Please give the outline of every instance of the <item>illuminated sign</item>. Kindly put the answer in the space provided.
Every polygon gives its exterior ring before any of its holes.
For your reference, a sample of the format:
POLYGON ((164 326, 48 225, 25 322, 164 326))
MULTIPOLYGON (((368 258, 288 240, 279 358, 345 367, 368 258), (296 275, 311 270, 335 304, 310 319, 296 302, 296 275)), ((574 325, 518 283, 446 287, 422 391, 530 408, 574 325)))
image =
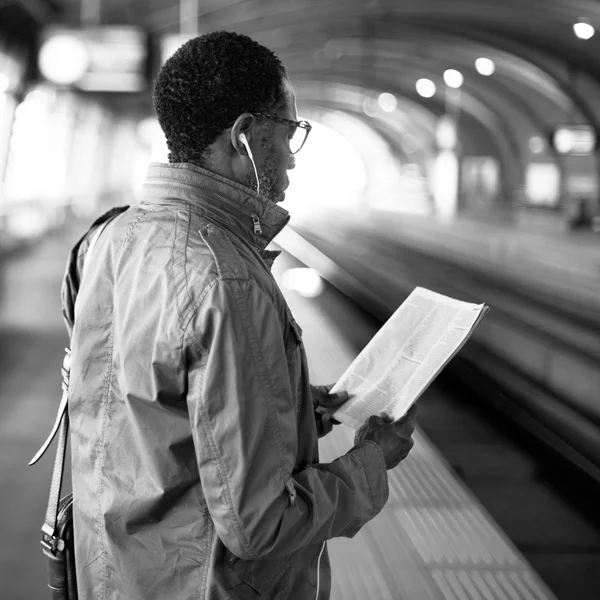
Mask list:
POLYGON ((526 194, 529 204, 541 206, 556 206, 560 199, 560 172, 557 166, 553 163, 532 163, 527 166, 525 181, 526 194))
POLYGON ((45 78, 58 85, 75 87, 81 90, 99 92, 137 92, 145 90, 147 86, 146 68, 147 64, 147 36, 140 28, 129 26, 103 26, 81 29, 55 26, 44 29, 38 60, 40 71, 45 78))
POLYGON ((581 124, 583 125, 566 125, 557 127, 552 134, 552 143, 557 152, 566 155, 578 155, 582 156, 592 154, 595 150, 597 142, 597 137, 595 129, 590 125, 581 124))

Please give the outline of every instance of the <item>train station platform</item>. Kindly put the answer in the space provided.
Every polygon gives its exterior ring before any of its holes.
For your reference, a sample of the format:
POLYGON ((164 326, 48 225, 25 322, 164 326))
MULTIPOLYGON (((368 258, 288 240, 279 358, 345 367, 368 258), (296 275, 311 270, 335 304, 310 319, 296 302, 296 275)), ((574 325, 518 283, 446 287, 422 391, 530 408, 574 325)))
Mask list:
MULTIPOLYGON (((336 539, 329 543, 333 574, 332 599, 422 600, 552 600, 553 595, 506 536, 468 490, 422 431, 415 433, 416 444, 409 458, 390 474, 390 499, 384 511, 352 540, 336 539)), ((60 394, 60 366, 67 339, 62 322, 58 294, 66 253, 78 235, 73 231, 47 238, 38 247, 4 262, 2 268, 0 389, 2 400, 0 427, 0 477, 4 483, 0 503, 4 539, 0 549, 1 597, 6 600, 38 600, 47 597, 45 566, 39 548, 39 529, 44 514, 53 457, 51 451, 33 469, 26 465, 43 440, 53 420, 60 394)), ((308 299, 284 288, 290 307, 303 328, 313 383, 332 383, 355 357, 356 349, 330 322, 321 302, 333 302, 332 298, 308 299)), ((322 442, 322 461, 331 461, 352 446, 353 431, 341 425, 322 442)), ((300 265, 286 253, 275 264, 274 273, 280 282, 285 270, 300 265)), ((353 329, 365 328, 357 314, 342 314, 353 329)))
MULTIPOLYGON (((389 472, 390 497, 385 509, 352 540, 336 539, 329 543, 333 575, 332 600, 375 598, 383 600, 485 600, 550 599, 555 598, 478 501, 457 478, 455 473, 421 429, 415 434, 415 445, 409 457, 397 468, 389 472)), ((302 327, 312 381, 317 384, 334 383, 357 355, 354 349, 326 317, 317 300, 305 298, 282 285, 282 276, 286 269, 302 266, 290 255, 283 255, 275 264, 273 269, 293 313, 302 327)), ((354 430, 340 425, 321 442, 322 460, 328 463, 352 448, 354 430)), ((355 312, 339 304, 335 309, 349 312, 338 317, 352 327, 361 327, 355 312)))

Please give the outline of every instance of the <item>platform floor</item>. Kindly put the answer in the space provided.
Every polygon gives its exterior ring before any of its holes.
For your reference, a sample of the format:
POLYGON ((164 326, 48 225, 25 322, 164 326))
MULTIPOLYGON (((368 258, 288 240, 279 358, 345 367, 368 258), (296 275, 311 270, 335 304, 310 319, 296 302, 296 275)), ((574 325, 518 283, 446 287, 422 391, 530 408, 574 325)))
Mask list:
MULTIPOLYGON (((329 542, 333 575, 332 600, 361 600, 366 598, 386 600, 548 600, 555 598, 477 500, 456 477, 452 469, 422 431, 418 430, 415 436, 415 445, 408 458, 389 474, 390 497, 385 509, 352 540, 340 538, 329 542)), ((356 351, 329 321, 318 299, 307 299, 283 286, 282 277, 285 270, 302 266, 285 253, 276 261, 273 271, 285 294, 293 314, 302 327, 312 381, 317 384, 334 383, 356 356, 356 351)), ((322 461, 331 461, 351 448, 354 431, 340 425, 326 438, 321 441, 322 461)), ((361 327, 355 311, 337 318, 348 323, 348 328, 361 327)), ((347 306, 340 305, 338 310, 348 310, 347 306)))
MULTIPOLYGON (((468 490, 456 478, 449 466, 421 431, 416 433, 416 445, 409 458, 390 474, 391 497, 384 511, 352 540, 338 539, 329 543, 334 577, 332 600, 370 599, 375 600, 550 600, 553 596, 468 490)), ((3 485, 0 495, 0 597, 4 600, 41 600, 48 597, 45 568, 39 548, 39 528, 45 511, 52 461, 51 452, 34 467, 26 466, 51 426, 60 395, 59 369, 67 339, 61 319, 58 293, 66 252, 77 236, 71 232, 45 241, 29 253, 11 258, 2 265, 0 287, 0 479, 3 485)), ((291 308, 303 329, 314 384, 334 382, 354 357, 355 349, 329 322, 318 300, 308 300, 294 292, 286 291, 291 308)), ((352 431, 342 426, 322 442, 323 460, 331 460, 352 446, 352 431)), ((285 269, 298 265, 286 254, 275 263, 275 274, 280 278, 285 269)), ((355 315, 347 314, 349 327, 362 327, 355 315)))

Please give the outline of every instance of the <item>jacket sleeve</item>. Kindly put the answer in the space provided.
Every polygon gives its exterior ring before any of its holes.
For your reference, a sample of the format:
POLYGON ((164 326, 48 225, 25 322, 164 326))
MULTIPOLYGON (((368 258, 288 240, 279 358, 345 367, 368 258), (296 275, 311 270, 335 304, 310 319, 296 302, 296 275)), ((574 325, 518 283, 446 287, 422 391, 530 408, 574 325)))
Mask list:
POLYGON ((297 450, 297 425, 280 322, 271 300, 252 282, 233 280, 217 280, 210 286, 190 324, 186 338, 193 349, 188 367, 188 405, 203 492, 218 535, 231 552, 243 559, 276 558, 284 557, 309 545, 340 536, 352 537, 384 507, 388 497, 387 473, 381 449, 372 441, 361 445, 331 463, 309 465, 298 472, 292 472, 297 450))

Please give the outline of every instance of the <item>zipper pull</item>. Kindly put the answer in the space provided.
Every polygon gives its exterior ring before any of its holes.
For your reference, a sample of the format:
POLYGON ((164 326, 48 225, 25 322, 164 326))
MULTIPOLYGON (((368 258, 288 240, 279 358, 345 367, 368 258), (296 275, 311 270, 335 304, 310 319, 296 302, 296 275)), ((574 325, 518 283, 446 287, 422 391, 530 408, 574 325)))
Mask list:
POLYGON ((262 235, 262 229, 260 224, 260 220, 257 214, 253 212, 251 216, 252 218, 254 229, 254 233, 258 235, 262 235))
POLYGON ((291 507, 295 506, 296 496, 296 491, 292 479, 289 479, 286 484, 286 487, 288 491, 289 495, 289 503, 291 507))

